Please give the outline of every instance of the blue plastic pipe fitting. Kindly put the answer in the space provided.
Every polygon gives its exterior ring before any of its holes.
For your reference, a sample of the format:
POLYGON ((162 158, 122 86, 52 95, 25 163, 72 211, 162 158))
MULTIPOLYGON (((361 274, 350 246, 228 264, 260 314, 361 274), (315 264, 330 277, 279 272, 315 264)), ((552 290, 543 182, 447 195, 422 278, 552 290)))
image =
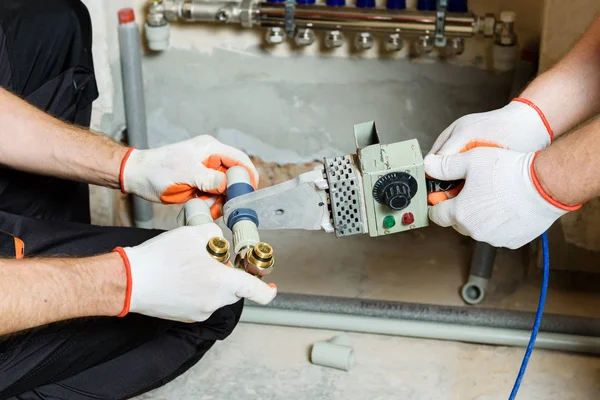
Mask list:
POLYGON ((397 10, 406 9, 406 0, 387 0, 386 7, 388 9, 393 10, 397 10))
MULTIPOLYGON (((252 221, 258 228, 259 222, 258 217, 255 211, 251 209, 245 208, 240 208, 235 210, 231 213, 227 222, 228 229, 232 229, 237 222, 247 220, 252 221)), ((249 183, 243 182, 234 183, 227 187, 226 196, 226 200, 228 201, 234 198, 250 193, 254 191, 253 187, 249 183)))
POLYGON ((464 13, 468 12, 468 1, 466 0, 449 0, 448 3, 447 11, 449 12, 464 13))
POLYGON ((374 8, 375 6, 375 0, 357 0, 356 3, 356 7, 361 8, 374 8))
POLYGON ((418 10, 423 11, 436 11, 437 7, 437 3, 436 0, 418 0, 417 7, 418 10))

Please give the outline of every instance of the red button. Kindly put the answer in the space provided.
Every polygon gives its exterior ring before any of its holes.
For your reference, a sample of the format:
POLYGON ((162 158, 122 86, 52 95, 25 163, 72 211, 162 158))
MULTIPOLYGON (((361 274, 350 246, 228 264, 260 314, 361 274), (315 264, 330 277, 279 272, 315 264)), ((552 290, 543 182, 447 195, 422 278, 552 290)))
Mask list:
POLYGON ((413 223, 414 221, 414 215, 410 212, 406 212, 408 213, 404 213, 402 217, 402 223, 405 225, 409 225, 413 223))

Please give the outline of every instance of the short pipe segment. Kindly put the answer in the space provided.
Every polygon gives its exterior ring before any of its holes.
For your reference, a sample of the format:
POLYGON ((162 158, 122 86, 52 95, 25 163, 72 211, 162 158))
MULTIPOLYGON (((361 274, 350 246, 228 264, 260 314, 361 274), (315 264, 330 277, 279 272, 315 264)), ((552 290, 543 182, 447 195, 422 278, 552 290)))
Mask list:
MULTIPOLYGON (((251 274, 261 278, 272 271, 274 262, 273 249, 269 244, 260 241, 258 230, 259 222, 257 214, 254 210, 247 208, 235 209, 228 217, 227 224, 233 235, 233 251, 236 256, 235 267, 242 269, 251 274)), ((242 167, 233 167, 228 169, 226 173, 227 179, 227 189, 226 193, 227 201, 254 191, 248 171, 242 167)))
MULTIPOLYGON (((186 226, 200 226, 209 223, 213 223, 210 208, 207 202, 199 198, 195 198, 186 202, 183 209, 184 215, 184 222, 186 226)), ((212 258, 226 265, 229 263, 230 257, 229 244, 225 238, 221 237, 211 237, 206 245, 206 250, 212 258)))

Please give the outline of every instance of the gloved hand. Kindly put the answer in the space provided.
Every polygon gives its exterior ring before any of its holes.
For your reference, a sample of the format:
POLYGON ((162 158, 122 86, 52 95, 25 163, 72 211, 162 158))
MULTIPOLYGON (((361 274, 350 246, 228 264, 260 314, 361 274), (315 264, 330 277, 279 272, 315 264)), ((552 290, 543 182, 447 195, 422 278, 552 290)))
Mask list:
MULTIPOLYGON (((183 203, 195 197, 207 198, 223 194, 226 189, 226 176, 224 172, 229 168, 235 166, 245 167, 249 171, 254 188, 258 186, 259 174, 247 155, 236 149, 221 143, 209 135, 195 137, 185 141, 153 149, 143 150, 131 149, 125 156, 121 164, 120 182, 122 192, 136 195, 149 201, 171 204, 178 203, 183 203)), ((221 214, 221 206, 223 202, 223 196, 218 196, 217 202, 210 208, 214 219, 218 218, 221 214)))
POLYGON ((557 202, 545 193, 535 174, 533 163, 536 153, 523 153, 502 149, 481 147, 460 154, 448 155, 428 155, 425 159, 425 173, 436 179, 445 180, 465 179, 464 187, 455 198, 443 201, 429 209, 429 216, 432 221, 443 227, 451 226, 460 233, 496 247, 518 248, 528 243, 540 235, 566 212, 578 209, 580 206, 570 207, 557 202))
POLYGON ((115 248, 123 258, 128 275, 128 287, 124 311, 118 316, 123 316, 130 312, 161 318, 186 322, 203 321, 209 318, 218 308, 235 303, 243 297, 260 304, 267 304, 274 298, 277 292, 276 288, 241 270, 226 266, 209 256, 206 246, 210 238, 224 235, 217 225, 211 223, 198 226, 185 226, 161 234, 135 247, 115 248))
MULTIPOLYGON (((523 152, 533 152, 546 148, 553 141, 553 131, 541 110, 534 104, 527 99, 517 98, 502 108, 488 112, 467 115, 455 121, 440 134, 428 154, 448 155, 461 153, 477 147, 492 147, 503 148, 523 152)), ((428 203, 434 205, 447 199, 455 197, 461 189, 462 185, 454 189, 444 192, 433 192, 428 195, 428 203)))
POLYGON ((437 139, 428 154, 438 154, 445 155, 461 153, 476 147, 498 147, 523 152, 533 152, 546 148, 553 141, 553 133, 549 124, 540 109, 527 99, 516 98, 507 105, 502 108, 488 112, 467 115, 458 119, 443 131, 437 139))

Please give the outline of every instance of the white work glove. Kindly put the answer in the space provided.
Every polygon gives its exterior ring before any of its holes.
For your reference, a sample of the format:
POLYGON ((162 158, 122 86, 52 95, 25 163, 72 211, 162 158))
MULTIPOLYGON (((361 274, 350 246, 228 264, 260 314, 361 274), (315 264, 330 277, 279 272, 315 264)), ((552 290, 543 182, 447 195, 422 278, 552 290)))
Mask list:
MULTIPOLYGON (((502 108, 488 112, 467 115, 456 120, 439 135, 428 154, 448 155, 461 153, 479 147, 492 147, 508 149, 521 152, 533 152, 541 150, 550 145, 553 139, 553 132, 548 122, 540 109, 527 99, 515 98, 507 105, 502 108)), ((453 197, 461 190, 461 186, 454 189, 446 191, 428 193, 428 203, 433 205, 453 197)))
POLYGON ((214 222, 197 226, 185 226, 161 234, 137 246, 115 249, 123 258, 128 274, 128 291, 124 309, 120 316, 132 312, 160 318, 185 322, 203 321, 209 318, 213 312, 224 306, 233 304, 243 297, 262 305, 269 303, 276 295, 277 289, 244 271, 226 266, 209 256, 206 246, 210 238, 223 235, 221 230, 214 222))
POLYGON ((550 126, 539 108, 527 100, 518 98, 502 108, 488 112, 472 114, 461 117, 444 130, 437 139, 428 154, 437 154, 444 155, 461 153, 476 147, 498 147, 523 152, 533 152, 544 149, 552 143, 553 135, 550 126))
POLYGON ((198 196, 205 199, 219 195, 215 204, 210 208, 214 219, 220 216, 223 194, 226 189, 226 178, 225 171, 234 166, 242 166, 248 170, 254 189, 258 184, 259 176, 255 167, 247 155, 236 149, 221 143, 211 136, 206 135, 195 137, 185 141, 152 149, 144 150, 131 149, 124 158, 121 164, 120 182, 122 193, 131 193, 149 201, 170 204, 180 204, 198 196))
POLYGON ((528 243, 546 231, 556 220, 567 212, 579 208, 579 206, 571 207, 562 205, 548 196, 540 185, 532 168, 532 164, 536 153, 522 153, 508 150, 481 147, 456 155, 428 155, 425 159, 425 173, 434 178, 442 180, 454 180, 465 179, 465 185, 455 198, 443 201, 429 209, 429 216, 432 221, 443 227, 451 226, 460 233, 496 247, 518 248, 528 243))

